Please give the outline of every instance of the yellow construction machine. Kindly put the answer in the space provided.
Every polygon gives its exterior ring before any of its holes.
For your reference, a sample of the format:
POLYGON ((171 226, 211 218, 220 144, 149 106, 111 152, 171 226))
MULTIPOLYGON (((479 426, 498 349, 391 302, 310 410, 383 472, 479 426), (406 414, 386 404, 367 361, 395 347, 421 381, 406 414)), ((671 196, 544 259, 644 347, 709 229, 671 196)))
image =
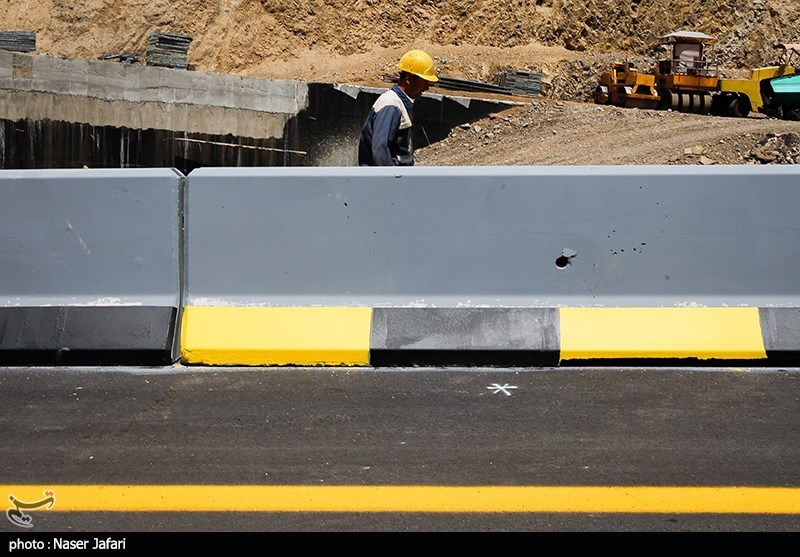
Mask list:
POLYGON ((687 112, 707 113, 711 111, 711 93, 718 89, 717 68, 713 61, 713 38, 705 34, 691 31, 678 31, 661 37, 656 47, 657 55, 655 61, 642 71, 633 68, 627 60, 613 62, 610 71, 603 73, 593 95, 596 103, 639 108, 661 108, 687 112))
POLYGON ((714 53, 714 39, 710 36, 696 31, 677 31, 660 37, 655 61, 644 71, 637 70, 626 60, 613 62, 610 71, 603 73, 593 95, 595 103, 627 107, 654 108, 684 112, 745 117, 752 111, 770 114, 786 112, 776 109, 798 105, 793 87, 784 86, 776 93, 771 86, 772 80, 797 73, 800 65, 800 44, 785 43, 774 46, 781 51, 776 65, 752 69, 748 79, 730 79, 720 77, 714 53), (791 89, 791 93, 785 93, 782 89, 791 89))
POLYGON ((659 57, 655 64, 655 84, 661 98, 661 108, 684 112, 707 114, 712 111, 712 97, 719 88, 718 69, 713 49, 715 40, 710 36, 703 33, 691 31, 677 31, 661 37, 658 46, 659 57))
POLYGON ((643 72, 634 67, 630 60, 626 59, 625 61, 614 61, 609 71, 601 75, 599 84, 595 89, 593 94, 595 102, 599 104, 609 104, 617 106, 645 108, 655 108, 659 107, 660 97, 655 88, 655 77, 652 72, 643 72))

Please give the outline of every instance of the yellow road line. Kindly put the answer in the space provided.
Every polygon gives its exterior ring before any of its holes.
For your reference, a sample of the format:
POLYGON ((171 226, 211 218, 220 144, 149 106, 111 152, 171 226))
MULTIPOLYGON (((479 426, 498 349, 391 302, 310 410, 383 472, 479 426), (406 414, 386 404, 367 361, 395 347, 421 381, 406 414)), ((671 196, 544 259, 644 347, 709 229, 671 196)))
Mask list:
POLYGON ((631 513, 800 514, 800 488, 768 487, 538 486, 346 486, 179 485, 0 485, 0 495, 28 503, 42 500, 50 492, 55 501, 49 511, 186 511, 323 512, 540 513, 631 513))

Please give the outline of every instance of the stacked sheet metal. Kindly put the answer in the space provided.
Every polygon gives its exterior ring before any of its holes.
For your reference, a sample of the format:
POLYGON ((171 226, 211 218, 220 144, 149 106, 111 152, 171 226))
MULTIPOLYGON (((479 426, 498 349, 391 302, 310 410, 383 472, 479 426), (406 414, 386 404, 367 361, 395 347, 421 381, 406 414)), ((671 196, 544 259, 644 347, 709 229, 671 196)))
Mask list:
POLYGON ((34 32, 14 31, 10 31, 6 32, 0 32, 0 50, 14 51, 19 52, 32 52, 36 50, 36 35, 34 32))
POLYGON ((499 85, 510 88, 516 94, 531 96, 536 96, 541 94, 541 74, 522 71, 509 71, 499 75, 498 81, 499 85))
POLYGON ((113 61, 117 61, 126 64, 135 64, 141 62, 140 58, 137 54, 133 53, 129 53, 125 53, 117 54, 109 54, 103 55, 98 58, 100 60, 113 61))
POLYGON ((439 80, 433 85, 446 89, 501 94, 511 94, 510 88, 504 87, 494 84, 457 78, 453 78, 444 76, 439 76, 439 80))
POLYGON ((149 66, 158 66, 184 69, 188 69, 188 51, 192 38, 186 35, 170 33, 154 33, 148 38, 146 52, 146 64, 149 66))

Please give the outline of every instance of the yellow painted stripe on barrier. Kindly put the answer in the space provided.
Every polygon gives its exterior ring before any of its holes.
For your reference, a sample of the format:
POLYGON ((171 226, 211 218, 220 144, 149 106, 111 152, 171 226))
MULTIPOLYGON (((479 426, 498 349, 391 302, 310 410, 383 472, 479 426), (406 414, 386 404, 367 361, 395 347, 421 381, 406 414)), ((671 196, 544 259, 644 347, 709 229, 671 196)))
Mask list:
POLYGON ((213 486, 173 485, 2 485, 0 492, 28 504, 43 500, 45 491, 51 493, 55 503, 48 509, 54 511, 143 511, 170 512, 210 511, 305 512, 384 512, 521 513, 526 512, 593 513, 695 513, 800 514, 800 487, 748 487, 556 486, 299 486, 219 485, 213 486))
POLYGON ((330 365, 364 366, 369 364, 371 321, 372 308, 364 307, 222 307, 189 306, 184 309, 181 336, 181 350, 182 362, 190 364, 230 365, 299 365, 303 366, 330 365))
POLYGON ((561 360, 599 358, 674 358, 765 359, 766 355, 760 325, 758 308, 560 308, 561 360))

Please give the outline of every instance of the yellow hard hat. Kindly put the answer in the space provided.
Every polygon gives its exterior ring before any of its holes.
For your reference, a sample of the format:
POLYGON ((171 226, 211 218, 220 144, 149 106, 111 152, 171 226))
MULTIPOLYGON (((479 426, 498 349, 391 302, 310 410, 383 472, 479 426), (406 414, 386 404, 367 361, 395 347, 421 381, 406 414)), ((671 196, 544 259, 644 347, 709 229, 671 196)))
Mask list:
POLYGON ((420 77, 430 82, 435 82, 439 79, 435 74, 434 62, 430 55, 423 51, 419 50, 410 50, 403 55, 398 65, 399 70, 411 73, 420 77))

